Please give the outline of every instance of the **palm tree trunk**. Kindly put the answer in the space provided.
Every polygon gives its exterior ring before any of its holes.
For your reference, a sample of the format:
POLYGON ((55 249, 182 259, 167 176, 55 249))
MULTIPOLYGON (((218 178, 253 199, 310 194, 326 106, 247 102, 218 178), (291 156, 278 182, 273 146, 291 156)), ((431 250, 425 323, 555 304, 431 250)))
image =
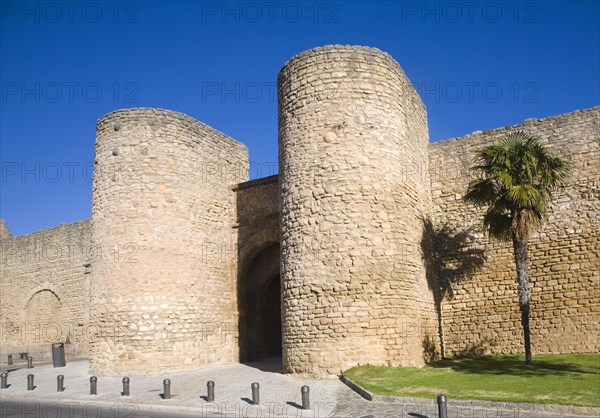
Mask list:
POLYGON ((519 305, 521 313, 521 323, 523 328, 525 355, 525 361, 528 365, 532 363, 532 359, 530 335, 529 315, 530 309, 530 301, 531 293, 529 285, 528 266, 527 240, 520 240, 513 232, 513 245, 515 262, 517 270, 518 290, 519 305))
MULTIPOLYGON (((440 355, 441 359, 445 359, 445 346, 443 328, 442 306, 441 305, 443 299, 441 295, 437 296, 434 296, 435 300, 435 305, 437 313, 438 325, 438 335, 440 343, 440 355)), ((439 290, 438 293, 442 293, 439 290)))

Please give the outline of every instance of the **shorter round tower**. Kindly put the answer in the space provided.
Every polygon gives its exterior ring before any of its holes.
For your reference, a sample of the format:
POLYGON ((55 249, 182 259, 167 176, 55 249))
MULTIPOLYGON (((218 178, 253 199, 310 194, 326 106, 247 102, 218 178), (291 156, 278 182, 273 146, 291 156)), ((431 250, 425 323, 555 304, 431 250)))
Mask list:
POLYGON ((90 338, 91 372, 104 374, 149 373, 192 369, 202 365, 227 363, 237 361, 236 251, 237 234, 232 227, 235 216, 230 186, 248 178, 248 153, 244 145, 186 115, 166 110, 142 108, 116 111, 98 120, 92 202, 92 220, 90 338))

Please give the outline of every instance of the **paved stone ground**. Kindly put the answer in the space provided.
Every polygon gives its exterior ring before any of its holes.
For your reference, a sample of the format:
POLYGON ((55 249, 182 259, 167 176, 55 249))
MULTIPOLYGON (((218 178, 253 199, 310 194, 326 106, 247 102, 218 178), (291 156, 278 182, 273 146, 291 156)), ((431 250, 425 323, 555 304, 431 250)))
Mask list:
MULTIPOLYGON (((118 404, 124 416, 135 417, 134 411, 153 410, 164 410, 167 417, 170 410, 195 412, 199 416, 210 416, 215 413, 225 417, 330 417, 359 418, 437 417, 437 406, 433 404, 404 404, 366 401, 337 379, 317 380, 279 374, 275 361, 250 364, 236 364, 217 366, 191 372, 175 373, 159 377, 130 375, 130 397, 121 397, 122 377, 98 377, 98 395, 91 395, 87 360, 69 361, 65 368, 53 368, 51 364, 34 364, 34 369, 27 369, 22 363, 12 367, 4 365, 1 370, 9 370, 8 381, 10 386, 0 392, 2 400, 21 399, 61 403, 98 404, 118 404), (310 387, 311 410, 302 410, 300 389, 304 384, 310 387), (260 383, 260 406, 252 405, 250 384, 255 381, 260 383), (215 403, 207 403, 206 398, 206 384, 209 379, 215 382, 215 403), (171 400, 162 400, 164 378, 171 379, 171 400), (64 375, 65 392, 56 392, 58 374, 64 375), (27 376, 34 373, 34 391, 27 391, 27 376)), ((568 417, 565 415, 556 415, 514 408, 507 409, 454 406, 449 400, 448 417, 568 417)))

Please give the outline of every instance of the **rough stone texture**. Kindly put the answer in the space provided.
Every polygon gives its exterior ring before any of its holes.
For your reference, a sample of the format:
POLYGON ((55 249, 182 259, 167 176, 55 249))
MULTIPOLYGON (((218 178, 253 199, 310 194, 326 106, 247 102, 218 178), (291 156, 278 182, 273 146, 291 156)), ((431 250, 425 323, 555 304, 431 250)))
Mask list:
MULTIPOLYGON (((281 175, 281 192, 283 335, 283 367, 288 372, 322 375, 333 374, 360 363, 420 366, 424 364, 421 330, 434 329, 433 300, 427 286, 423 262, 418 252, 408 250, 418 246, 422 225, 418 217, 427 216, 430 209, 429 179, 427 170, 418 176, 408 167, 427 167, 428 134, 425 108, 400 67, 390 56, 374 48, 332 46, 307 51, 288 61, 279 74, 279 155, 281 175)), ((435 339, 435 331, 429 337, 435 339)))
POLYGON ((90 342, 91 370, 96 373, 117 374, 126 372, 155 373, 167 370, 186 370, 209 364, 231 363, 239 360, 235 338, 227 338, 227 333, 235 333, 237 307, 236 284, 237 260, 233 257, 223 258, 222 247, 236 248, 237 232, 232 228, 236 215, 230 186, 247 180, 248 157, 246 146, 183 114, 159 109, 132 109, 110 113, 98 121, 92 206, 92 238, 103 254, 92 262, 92 276, 90 322, 97 326, 97 336, 90 342))
MULTIPOLYGON (((473 175, 470 170, 475 150, 491 143, 498 138, 516 130, 523 130, 540 138, 552 152, 571 162, 574 168, 568 184, 555 195, 545 225, 531 236, 529 247, 530 275, 532 286, 531 319, 532 346, 534 353, 600 352, 600 272, 600 106, 554 117, 527 120, 523 124, 470 134, 464 137, 430 144, 429 148, 435 221, 439 225, 447 224, 456 234, 471 228, 472 238, 464 242, 464 250, 482 250, 487 259, 481 268, 454 286, 453 297, 443 301, 443 324, 444 341, 447 355, 468 352, 499 353, 522 353, 523 347, 515 269, 511 243, 503 243, 488 239, 481 226, 482 211, 462 202, 461 197, 473 175)), ((445 262, 452 267, 464 263, 465 259, 455 254, 447 254, 445 262)))
POLYGON ((6 231, 1 240, 0 273, 1 288, 0 295, 0 355, 3 359, 5 354, 28 352, 37 360, 48 357, 52 343, 68 342, 66 349, 71 353, 87 354, 89 298, 89 269, 85 267, 88 257, 90 237, 90 221, 81 221, 73 224, 63 224, 55 228, 41 230, 31 234, 19 236, 12 236, 6 231))
POLYGON ((522 352, 522 342, 512 251, 508 244, 489 240, 480 226, 482 211, 462 203, 475 150, 512 131, 522 129, 541 138, 555 152, 573 163, 574 171, 568 185, 555 196, 546 224, 530 238, 533 353, 600 352, 600 220, 600 106, 428 145, 426 110, 398 64, 388 55, 373 48, 332 46, 307 51, 288 61, 279 75, 280 175, 247 182, 248 158, 245 146, 186 115, 160 109, 131 109, 110 113, 98 121, 91 219, 16 237, 0 222, 2 253, 0 268, 1 356, 27 351, 48 355, 51 342, 70 342, 69 351, 90 355, 93 374, 151 374, 261 358, 282 353, 284 371, 324 376, 361 363, 419 366, 439 354, 522 352), (444 280, 452 282, 444 295, 436 291, 444 280))
POLYGON ((239 339, 240 361, 250 361, 262 358, 281 355, 281 342, 280 285, 279 220, 278 176, 271 176, 265 178, 240 184, 234 188, 237 211, 238 244, 237 249, 239 264, 238 279, 239 339))
POLYGON ((260 252, 269 245, 280 241, 279 214, 278 175, 268 177, 239 184, 233 188, 237 211, 237 223, 234 227, 238 229, 238 237, 237 251, 241 273, 260 252))
POLYGON ((0 239, 9 238, 11 235, 8 228, 2 219, 0 219, 0 239))

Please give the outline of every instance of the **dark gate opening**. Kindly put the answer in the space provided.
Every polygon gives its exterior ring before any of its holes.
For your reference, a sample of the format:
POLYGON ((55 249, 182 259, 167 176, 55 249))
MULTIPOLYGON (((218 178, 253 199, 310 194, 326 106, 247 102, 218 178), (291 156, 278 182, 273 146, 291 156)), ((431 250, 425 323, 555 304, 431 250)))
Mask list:
POLYGON ((262 332, 264 344, 264 357, 280 357, 282 352, 281 311, 281 292, 280 275, 276 274, 270 281, 266 288, 264 304, 262 315, 263 320, 262 325, 262 332))
POLYGON ((272 243, 262 250, 252 261, 240 277, 239 290, 239 304, 240 316, 239 320, 240 332, 240 362, 251 362, 261 360, 266 358, 281 357, 282 349, 281 318, 281 288, 279 268, 279 243, 272 243))

